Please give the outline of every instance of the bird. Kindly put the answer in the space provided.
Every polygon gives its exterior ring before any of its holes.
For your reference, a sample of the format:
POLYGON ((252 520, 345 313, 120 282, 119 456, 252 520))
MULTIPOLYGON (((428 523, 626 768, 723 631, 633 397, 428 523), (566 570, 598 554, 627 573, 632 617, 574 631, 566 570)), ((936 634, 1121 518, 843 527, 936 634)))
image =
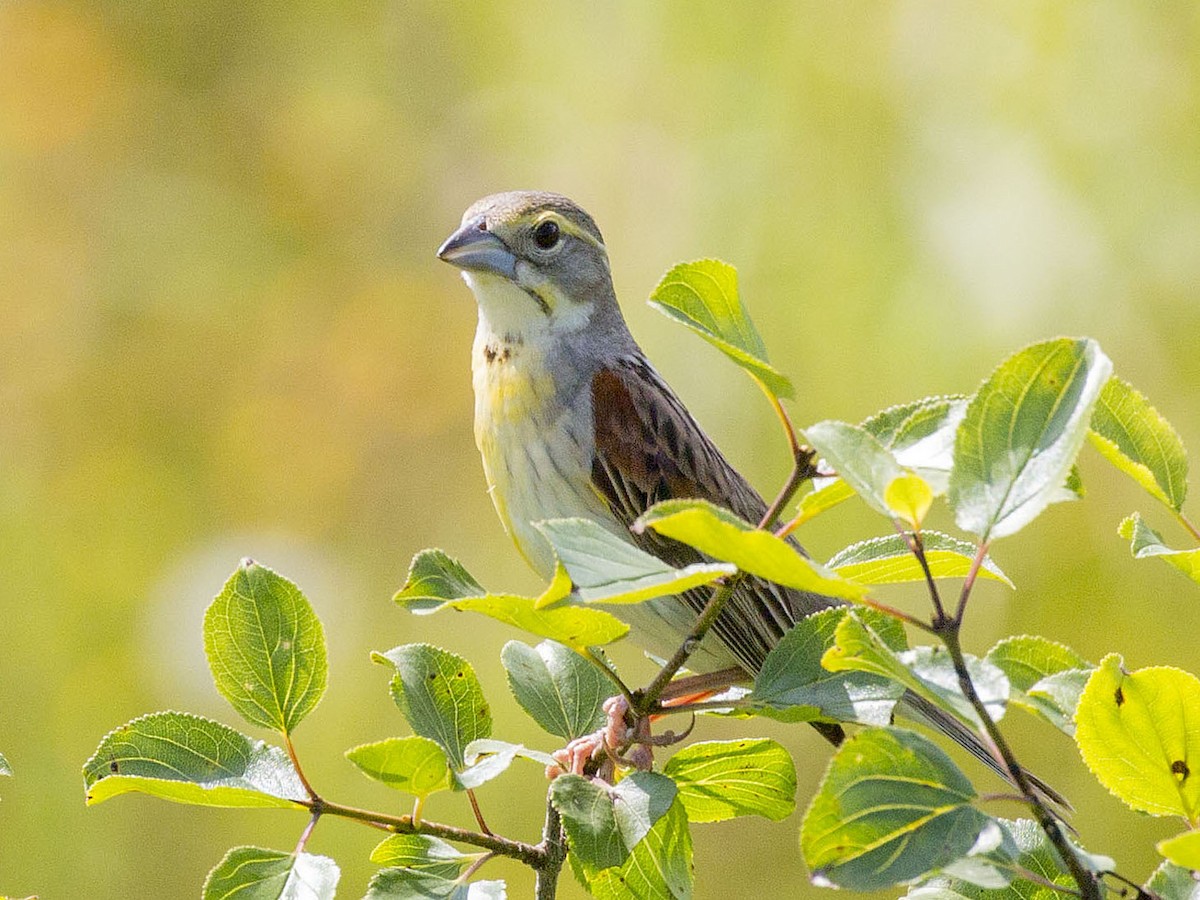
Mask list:
MULTIPOLYGON (((682 498, 706 500, 756 524, 767 512, 766 501, 728 461, 647 358, 629 330, 616 297, 605 241, 593 218, 567 196, 541 191, 514 191, 485 196, 466 209, 461 224, 437 250, 438 258, 458 268, 477 302, 478 318, 472 353, 475 436, 494 509, 522 556, 547 581, 555 572, 554 550, 535 524, 547 519, 583 517, 677 568, 705 560, 696 549, 632 525, 657 502, 682 498)), ((768 653, 801 619, 844 602, 755 577, 740 578, 711 630, 687 662, 696 674, 733 670, 749 681, 759 672, 768 653)), ((634 636, 649 651, 668 658, 686 637, 709 598, 711 589, 698 588, 622 608, 634 636)), ((1012 776, 972 730, 911 692, 905 698, 917 717, 941 730, 1007 780, 1012 776)), ((844 734, 837 724, 813 723, 835 745, 844 734)))

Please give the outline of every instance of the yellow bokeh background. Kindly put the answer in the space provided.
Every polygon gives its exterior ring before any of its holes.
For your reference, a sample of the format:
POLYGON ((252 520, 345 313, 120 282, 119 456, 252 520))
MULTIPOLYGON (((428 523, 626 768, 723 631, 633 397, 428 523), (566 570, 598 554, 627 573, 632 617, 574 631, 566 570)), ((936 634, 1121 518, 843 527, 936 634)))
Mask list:
MULTIPOLYGON (((130 796, 85 810, 80 767, 106 731, 144 712, 177 707, 240 724, 212 687, 201 649, 202 609, 244 555, 296 579, 326 623, 331 655, 330 692, 296 736, 311 779, 334 800, 397 810, 405 800, 368 782, 340 757, 344 748, 406 730, 367 651, 425 639, 471 657, 486 684, 502 737, 553 749, 507 695, 497 655, 512 631, 466 614, 417 619, 390 605, 412 553, 441 545, 492 588, 537 589, 494 520, 472 442, 469 350, 475 309, 466 288, 432 252, 478 195, 521 186, 560 190, 590 209, 606 234, 617 287, 635 335, 732 459, 769 492, 788 466, 771 412, 732 365, 641 302, 670 264, 706 255, 732 261, 774 363, 799 384, 795 420, 859 419, 884 406, 934 393, 971 391, 1002 356, 1027 342, 1059 334, 1090 334, 1194 447, 1200 445, 1200 9, 1193 3, 601 3, 279 3, 8 0, 0 6, 0 749, 17 773, 0 781, 0 893, 58 898, 197 897, 205 874, 234 843, 291 849, 304 823, 298 814, 190 809, 130 796)), ((1003 634, 1041 633, 1095 658, 1118 650, 1132 667, 1162 662, 1200 671, 1200 590, 1162 565, 1133 561, 1114 529, 1135 508, 1179 546, 1187 540, 1163 511, 1089 452, 1081 462, 1087 498, 1054 509, 993 552, 1019 589, 981 586, 968 619, 968 645, 980 653, 1003 634)), ((1012 714, 1012 732, 1028 764, 1077 801, 1080 836, 1139 881, 1156 865, 1153 842, 1178 830, 1173 823, 1134 816, 1090 780, 1071 742, 1012 714)), ((799 861, 796 818, 695 827, 697 898, 816 896, 799 861)), ((540 827, 541 774, 528 765, 480 792, 493 829, 532 840, 540 827)), ((350 822, 322 821, 309 846, 343 865, 341 896, 362 896, 375 834, 350 822)), ((807 729, 702 721, 702 737, 765 732, 785 742, 798 759, 803 805, 829 752, 807 729)), ((849 505, 806 527, 801 537, 820 558, 888 526, 849 505)), ((517 866, 496 861, 481 874, 509 879, 511 897, 529 896, 530 880, 517 866)), ((467 825, 461 797, 436 797, 428 814, 467 825)), ((630 674, 646 670, 634 647, 617 654, 630 674)), ((920 609, 919 593, 896 591, 897 601, 920 609)), ((566 874, 562 896, 583 895, 566 874)))

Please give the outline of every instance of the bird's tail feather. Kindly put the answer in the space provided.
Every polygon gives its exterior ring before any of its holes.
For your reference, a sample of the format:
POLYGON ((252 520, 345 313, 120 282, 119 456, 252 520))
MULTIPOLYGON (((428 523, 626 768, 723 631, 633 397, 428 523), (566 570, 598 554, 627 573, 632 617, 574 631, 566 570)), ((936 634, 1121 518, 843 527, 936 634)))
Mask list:
MULTIPOLYGON (((903 711, 907 716, 927 725, 944 734, 1003 779, 1012 784, 1013 778, 997 752, 977 734, 957 719, 925 699, 909 690, 901 701, 903 711)), ((1071 806, 1067 799, 1043 780, 1024 769, 1025 778, 1040 798, 1062 811, 1069 811, 1071 806)))

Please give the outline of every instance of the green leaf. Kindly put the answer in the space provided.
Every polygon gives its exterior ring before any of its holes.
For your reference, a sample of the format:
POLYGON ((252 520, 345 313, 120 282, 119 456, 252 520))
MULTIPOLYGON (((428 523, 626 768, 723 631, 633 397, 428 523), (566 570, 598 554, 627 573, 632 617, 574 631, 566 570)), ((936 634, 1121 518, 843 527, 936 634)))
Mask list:
POLYGON ((852 488, 839 478, 818 478, 813 480, 813 490, 801 498, 795 520, 797 526, 804 524, 824 512, 855 496, 852 488))
POLYGON ((1087 431, 1093 407, 1111 372, 1111 363, 1093 340, 1063 338, 1030 346, 1009 358, 996 369, 975 395, 957 432, 949 496, 959 526, 986 541, 1015 533, 1060 496, 1087 431))
MULTIPOLYGON (((904 693, 904 688, 886 676, 858 671, 832 672, 821 665, 822 655, 832 646, 838 625, 849 612, 845 609, 829 609, 808 616, 787 632, 766 658, 749 699, 779 710, 806 706, 813 711, 809 717, 883 725, 890 723, 895 703, 904 693)), ((873 627, 887 646, 894 650, 905 650, 906 642, 903 627, 895 620, 870 610, 859 611, 873 627)))
POLYGON ((217 689, 247 722, 289 734, 318 703, 326 686, 327 666, 323 627, 303 594, 293 583, 251 560, 244 560, 206 611, 204 623, 205 650, 217 689))
POLYGON ((573 854, 569 857, 576 872, 580 872, 592 895, 600 900, 691 900, 693 884, 692 847, 686 811, 678 798, 635 847, 621 866, 590 872, 573 854))
POLYGON ((490 737, 492 725, 491 713, 473 668, 465 659, 429 644, 407 644, 371 656, 375 661, 391 663, 397 669, 390 686, 394 701, 416 734, 433 740, 444 750, 456 772, 465 768, 464 749, 473 740, 490 737))
POLYGON ((512 595, 489 595, 485 597, 457 600, 450 606, 459 610, 477 612, 537 636, 557 641, 575 649, 605 645, 626 635, 630 627, 606 611, 574 605, 562 604, 546 608, 538 608, 536 599, 512 595))
POLYGON ((364 900, 505 900, 506 895, 505 882, 496 880, 471 882, 463 884, 453 879, 441 877, 430 872, 405 868, 387 868, 379 871, 371 880, 364 900))
POLYGON ((430 611, 440 608, 445 602, 468 597, 484 596, 487 592, 459 562, 438 549, 427 549, 419 552, 412 560, 405 583, 393 598, 395 602, 415 612, 430 611))
POLYGON ((1094 667, 1068 647, 1039 636, 1021 636, 1003 639, 986 654, 985 659, 997 667, 1008 677, 1011 689, 1010 701, 1042 717, 1068 734, 1074 734, 1074 715, 1080 694, 1094 667))
POLYGON ((861 891, 882 889, 917 878, 968 854, 989 818, 969 805, 977 797, 970 782, 939 747, 915 732, 891 728, 868 728, 848 738, 835 754, 819 790, 805 816, 801 829, 801 849, 814 878, 844 888, 861 891))
POLYGON ((1146 885, 1146 889, 1163 900, 1200 900, 1200 885, 1191 870, 1175 865, 1170 862, 1163 862, 1155 871, 1146 885))
POLYGON ((502 774, 511 764, 515 758, 520 757, 533 761, 544 767, 549 766, 558 767, 558 762, 548 754, 527 748, 522 745, 493 739, 477 739, 468 744, 464 751, 464 756, 467 768, 458 773, 456 777, 460 787, 464 789, 474 789, 502 774))
POLYGON ((1200 870, 1200 831, 1193 830, 1159 842, 1156 847, 1159 853, 1172 863, 1190 870, 1200 870))
POLYGON ((778 821, 791 814, 795 808, 796 774, 794 764, 786 749, 770 739, 748 739, 736 741, 714 741, 692 744, 679 751, 666 764, 663 773, 674 781, 690 822, 716 822, 740 816, 755 815, 778 821))
MULTIPOLYGON (((886 450, 890 451, 899 465, 917 474, 932 490, 935 496, 946 493, 953 459, 953 449, 956 430, 966 412, 967 400, 957 395, 927 398, 884 410, 863 421, 859 427, 875 438, 886 450)), ((816 479, 813 491, 800 501, 798 525, 854 496, 853 490, 840 479, 816 479)))
POLYGON ((1150 667, 1126 674, 1119 655, 1111 654, 1103 659, 1086 684, 1076 715, 1076 740, 1085 762, 1102 785, 1133 809, 1153 815, 1180 815, 1194 827, 1200 822, 1200 771, 1193 771, 1200 759, 1200 679, 1190 673, 1171 667, 1150 667))
POLYGON ((688 327, 720 350, 751 375, 773 394, 779 397, 792 397, 795 391, 787 378, 768 364, 765 346, 739 299, 736 268, 718 260, 707 259, 679 264, 669 270, 651 294, 650 305, 670 318, 688 327))
POLYGON ((304 853, 296 854, 250 846, 232 848, 209 874, 203 888, 203 900, 317 900, 333 900, 341 871, 331 858, 304 853))
POLYGON ((481 857, 482 853, 470 854, 464 853, 440 838, 422 834, 395 834, 385 839, 374 848, 370 856, 370 861, 378 865, 408 868, 450 879, 456 878, 465 867, 481 857))
POLYGON ((106 735, 83 769, 88 806, 126 792, 141 792, 179 803, 224 807, 299 807, 308 796, 284 750, 250 738, 217 722, 185 713, 161 712, 140 717, 106 735))
POLYGON ((438 550, 424 550, 414 558, 405 585, 393 598, 395 602, 417 614, 427 614, 448 608, 479 613, 536 635, 554 640, 576 649, 607 644, 625 635, 630 627, 607 612, 568 603, 550 604, 567 596, 571 588, 570 579, 560 566, 555 578, 541 597, 532 598, 515 595, 487 593, 457 561, 438 550))
MULTIPOLYGON (((895 534, 865 540, 843 549, 827 562, 826 566, 845 578, 865 585, 923 581, 925 574, 903 535, 895 534)), ((921 535, 927 563, 934 578, 963 578, 969 573, 976 550, 975 544, 935 531, 923 531, 921 535)), ((979 571, 981 576, 1003 582, 1011 588, 1013 584, 989 556, 985 556, 979 571)))
POLYGON ((344 756, 367 776, 390 787, 423 799, 434 793, 451 788, 451 776, 446 753, 439 744, 425 737, 414 735, 402 738, 391 738, 379 742, 364 744, 346 751, 344 756))
POLYGON ((1143 522, 1139 513, 1135 513, 1123 520, 1117 532, 1131 543, 1131 552, 1136 559, 1158 557, 1195 582, 1200 583, 1200 548, 1188 550, 1173 550, 1164 545, 1162 537, 1143 522))
POLYGON ((603 704, 611 690, 610 681, 596 667, 563 645, 552 641, 544 641, 534 648, 518 641, 510 641, 503 648, 501 657, 511 691, 523 709, 546 731, 569 741, 598 730, 604 722, 603 704))
POLYGON ((706 555, 730 562, 749 573, 786 586, 845 599, 859 599, 866 594, 867 588, 840 578, 803 555, 790 543, 750 524, 721 508, 702 500, 669 500, 654 505, 634 525, 635 530, 647 528, 693 547, 706 555))
MULTIPOLYGON (((835 645, 822 657, 822 666, 834 672, 853 670, 874 673, 896 681, 951 715, 978 729, 983 727, 974 708, 961 692, 949 653, 941 646, 922 646, 896 653, 869 627, 853 614, 848 614, 835 631, 835 645)), ((1002 671, 990 663, 967 655, 967 667, 979 695, 993 720, 1002 718, 1009 689, 1008 680, 1002 671)))
POLYGON ((920 476, 910 471, 906 471, 886 485, 882 498, 886 506, 896 517, 914 529, 920 528, 932 505, 934 493, 930 485, 920 476))
POLYGON ((1004 841, 996 850, 982 854, 981 862, 991 865, 992 871, 1011 883, 1001 889, 988 885, 984 886, 952 874, 960 870, 959 861, 944 867, 944 873, 913 887, 905 896, 905 900, 1016 900, 1061 900, 1063 893, 1042 883, 1021 876, 1027 872, 1067 890, 1077 889, 1074 879, 1040 827, 1032 820, 1020 819, 1015 821, 992 820, 1003 829, 1004 841))
POLYGON ((1104 386, 1092 416, 1090 438, 1102 455, 1151 494, 1176 512, 1181 510, 1186 495, 1188 465, 1186 453, 1181 440, 1170 424, 1149 404, 1145 397, 1125 382, 1114 376, 1104 386))
POLYGON ((547 539, 570 577, 576 597, 587 603, 636 603, 659 597, 681 593, 692 588, 709 584, 736 571, 735 567, 726 563, 699 563, 676 569, 613 534, 594 521, 580 518, 550 520, 537 523, 537 527, 547 539))
POLYGON ((805 433, 808 440, 846 483, 872 508, 890 518, 897 517, 884 500, 884 492, 889 485, 904 473, 894 456, 878 440, 865 430, 847 423, 835 421, 822 421, 806 428, 805 433))
POLYGON ((13 776, 13 771, 10 765, 4 756, 0 753, 0 775, 9 776, 13 776))
POLYGON ((968 401, 965 397, 955 395, 931 397, 887 409, 863 421, 859 426, 873 436, 892 453, 899 465, 916 473, 931 486, 935 495, 944 494, 948 488, 949 474, 953 464, 953 450, 957 428, 965 415, 968 401))
POLYGON ((671 807, 677 795, 676 785, 666 776, 648 772, 635 772, 613 786, 572 774, 562 775, 551 783, 550 799, 561 816, 573 853, 587 866, 598 870, 622 865, 632 850, 671 807))

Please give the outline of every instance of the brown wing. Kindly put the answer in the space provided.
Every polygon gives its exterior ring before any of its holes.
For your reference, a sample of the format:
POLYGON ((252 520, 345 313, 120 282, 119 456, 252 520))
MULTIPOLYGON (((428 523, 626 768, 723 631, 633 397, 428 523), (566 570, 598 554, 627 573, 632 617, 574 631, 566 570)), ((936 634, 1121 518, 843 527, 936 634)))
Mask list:
MULTIPOLYGON (((596 449, 591 478, 616 518, 628 527, 654 503, 673 498, 701 498, 723 507, 752 523, 760 520, 767 508, 762 498, 727 461, 648 362, 640 355, 623 358, 594 375, 592 389, 596 449)), ((799 618, 837 602, 831 599, 793 590, 757 579, 748 579, 737 588, 714 627, 714 633, 750 673, 758 672, 767 653, 799 618)), ((703 559, 695 549, 647 531, 631 538, 645 550, 675 566, 683 566, 703 559)), ((694 590, 679 598, 698 612, 710 596, 707 590, 694 590)))

